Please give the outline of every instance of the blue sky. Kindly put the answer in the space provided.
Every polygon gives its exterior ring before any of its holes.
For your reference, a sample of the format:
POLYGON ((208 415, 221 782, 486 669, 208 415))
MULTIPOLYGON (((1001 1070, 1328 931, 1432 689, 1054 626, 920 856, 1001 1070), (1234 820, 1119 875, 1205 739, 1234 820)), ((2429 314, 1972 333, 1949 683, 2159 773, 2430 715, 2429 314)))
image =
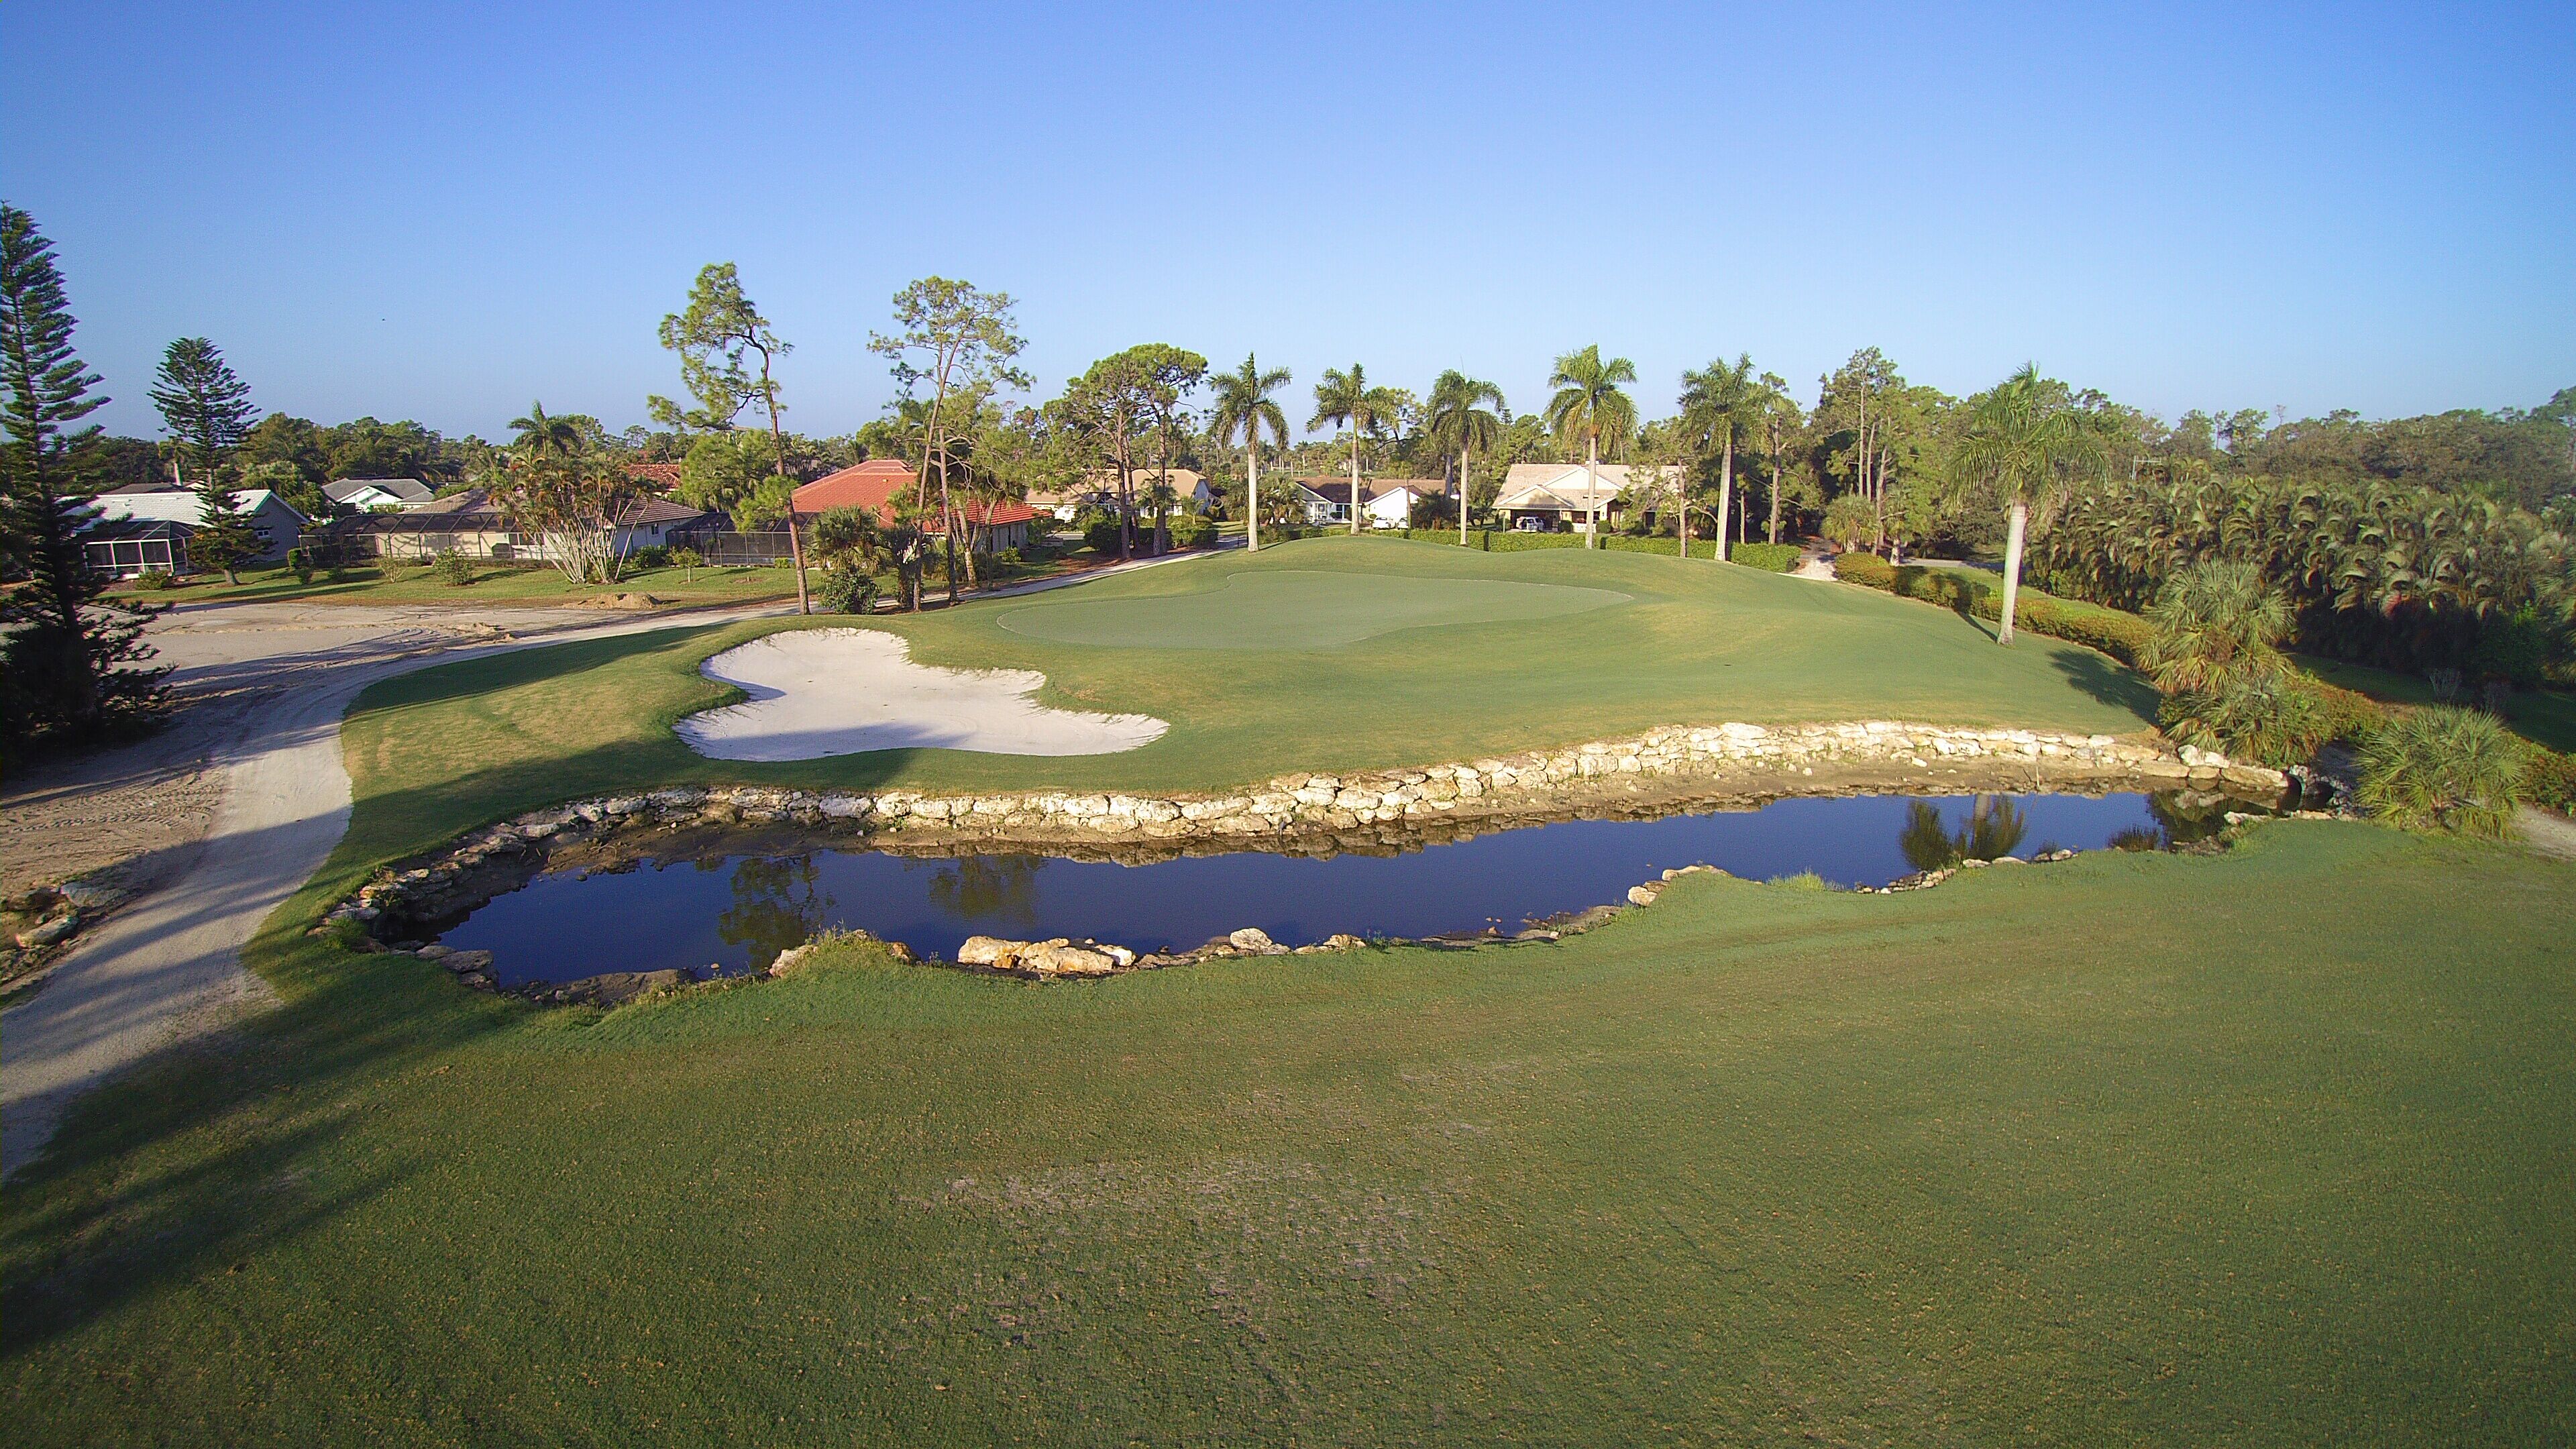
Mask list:
POLYGON ((111 429, 149 435, 148 374, 172 337, 214 337, 266 406, 330 422, 364 413, 492 436, 532 398, 625 425, 678 380, 653 331, 703 262, 728 258, 797 353, 785 365, 792 427, 838 433, 876 415, 891 387, 865 340, 904 281, 935 271, 1015 294, 1035 373, 1049 389, 1098 355, 1147 339, 1294 368, 1297 399, 1330 364, 1419 388, 1449 365, 1498 381, 1518 409, 1537 406, 1551 357, 1592 341, 1637 361, 1649 411, 1666 411, 1679 370, 1743 350, 1811 395, 1818 372, 1874 343, 1914 379, 1966 393, 2024 361, 2171 416, 2191 407, 2395 413, 2535 403, 2576 380, 2576 8, 1430 6, 158 5, 19 0, 0 6, 0 195, 30 210, 60 246, 88 359, 109 380, 111 429))

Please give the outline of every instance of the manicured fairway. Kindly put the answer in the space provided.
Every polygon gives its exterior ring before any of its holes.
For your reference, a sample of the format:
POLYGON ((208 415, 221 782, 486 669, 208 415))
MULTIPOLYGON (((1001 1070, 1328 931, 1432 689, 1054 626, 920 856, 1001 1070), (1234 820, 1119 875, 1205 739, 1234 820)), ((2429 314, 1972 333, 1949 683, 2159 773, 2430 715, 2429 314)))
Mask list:
POLYGON ((874 947, 830 947, 816 973, 599 1014, 477 997, 412 957, 356 956, 301 932, 378 863, 533 803, 678 779, 1219 785, 1289 770, 1446 759, 1700 720, 1899 717, 2131 731, 2153 698, 2101 656, 2039 638, 2006 650, 1951 612, 1833 585, 1644 555, 1491 555, 1361 539, 1153 569, 1086 588, 1147 618, 1224 599, 1229 579, 1271 570, 1609 589, 1631 601, 1556 617, 1409 627, 1325 649, 1098 647, 1010 633, 1004 604, 888 621, 925 663, 1044 669, 1047 700, 1171 719, 1167 736, 1129 754, 1027 761, 924 750, 770 766, 699 760, 668 723, 722 695, 695 666, 758 628, 669 630, 444 666, 371 689, 344 732, 357 796, 347 841, 248 953, 284 1001, 226 1053, 168 1059, 77 1107, 51 1151, 0 1189, 0 1400, 11 1444, 1943 1443, 2530 1444, 2576 1439, 2576 967, 2576 869, 2505 846, 2427 842, 2358 823, 2270 823, 2222 857, 2097 854, 1883 898, 1685 877, 1657 905, 1560 944, 1234 961, 1051 987, 890 964, 874 947))
POLYGON ((1463 577, 1427 577, 1383 573, 1247 568, 1224 571, 1224 586, 1204 593, 1133 598, 1077 598, 1004 611, 996 621, 1003 630, 1039 639, 1094 647, 1211 650, 1327 649, 1402 630, 1441 625, 1502 624, 1559 617, 1633 602, 1631 596, 1605 589, 1463 577))
POLYGON ((2576 1436, 2575 1036, 2566 941, 2576 926, 2576 872, 2500 848, 2428 845, 2368 826, 2276 824, 2226 859, 2115 856, 1977 875, 1913 896, 1855 898, 1694 878, 1649 911, 1563 945, 1244 962, 1049 988, 871 963, 599 1019, 470 1001, 423 963, 344 957, 289 934, 263 955, 294 1003, 221 1065, 181 1064, 92 1101, 57 1154, 7 1188, 0 1392, 14 1443, 1773 1443, 2538 1444, 2576 1436))

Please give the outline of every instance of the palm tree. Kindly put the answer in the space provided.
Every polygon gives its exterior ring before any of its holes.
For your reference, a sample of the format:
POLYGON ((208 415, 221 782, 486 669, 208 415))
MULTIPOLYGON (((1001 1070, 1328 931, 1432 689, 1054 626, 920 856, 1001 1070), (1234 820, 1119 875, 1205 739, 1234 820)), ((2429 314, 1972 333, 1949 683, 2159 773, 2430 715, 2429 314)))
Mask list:
POLYGON ((1444 457, 1454 453, 1458 463, 1458 503, 1461 546, 1467 542, 1469 471, 1473 451, 1490 451, 1499 445, 1508 424, 1509 408, 1497 385, 1468 377, 1453 368, 1442 373, 1434 383, 1425 412, 1425 427, 1433 445, 1444 457), (1479 405, 1490 402, 1492 412, 1479 405))
POLYGON ((518 435, 513 445, 528 456, 568 458, 580 451, 583 441, 581 430, 572 417, 546 414, 540 402, 532 402, 530 413, 508 424, 518 435))
POLYGON ((1315 390, 1317 409, 1307 428, 1348 425, 1350 436, 1350 534, 1359 534, 1362 514, 1360 446, 1363 435, 1380 435, 1396 416, 1399 400, 1389 388, 1368 386, 1362 366, 1355 362, 1347 373, 1329 368, 1315 390))
POLYGON ((1291 381, 1288 368, 1260 369, 1250 353, 1235 372, 1214 377, 1215 398, 1212 421, 1216 442, 1223 447, 1240 433, 1247 453, 1247 552, 1258 552, 1258 472, 1261 435, 1266 428, 1275 444, 1284 450, 1289 443, 1287 422, 1280 406, 1267 395, 1291 381))
POLYGON ((1761 424, 1764 431, 1770 476, 1766 541, 1775 546, 1778 542, 1783 485, 1785 481, 1788 442, 1804 424, 1802 409, 1787 393, 1785 380, 1774 374, 1765 373, 1761 379, 1761 424))
MULTIPOLYGON (((1718 534, 1715 555, 1721 562, 1728 558, 1727 524, 1733 500, 1732 475, 1737 438, 1761 426, 1764 398, 1762 384, 1756 380, 1749 354, 1741 354, 1734 365, 1714 360, 1706 369, 1685 372, 1680 400, 1685 428, 1694 444, 1719 451, 1721 458, 1721 482, 1717 512, 1718 534)), ((1687 555, 1687 521, 1685 516, 1683 550, 1687 555)))
POLYGON ((1600 512, 1599 454, 1601 439, 1606 432, 1623 443, 1635 424, 1635 404, 1618 386, 1637 381, 1633 364, 1625 357, 1603 361, 1597 344, 1558 358, 1548 384, 1559 389, 1548 405, 1545 415, 1550 426, 1561 438, 1581 437, 1585 444, 1589 494, 1586 548, 1597 547, 1600 512))
POLYGON ((2052 502, 2062 490, 2063 468, 2097 452, 2097 440, 2067 403, 2062 385, 2040 377, 2034 364, 2029 364, 1969 403, 1967 428, 1959 453, 1959 463, 1971 479, 1993 485, 2007 503, 2008 521, 2004 589, 1997 643, 2010 645, 2029 515, 2033 502, 2052 502))

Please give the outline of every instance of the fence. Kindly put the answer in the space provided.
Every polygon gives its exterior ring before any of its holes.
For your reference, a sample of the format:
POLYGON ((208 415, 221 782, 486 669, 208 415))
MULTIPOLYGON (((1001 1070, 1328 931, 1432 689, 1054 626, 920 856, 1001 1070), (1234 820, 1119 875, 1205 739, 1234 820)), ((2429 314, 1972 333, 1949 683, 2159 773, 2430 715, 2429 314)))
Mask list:
POLYGON ((790 537, 786 530, 743 532, 726 529, 705 531, 676 531, 669 535, 669 547, 694 549, 709 567, 764 566, 792 557, 790 537))

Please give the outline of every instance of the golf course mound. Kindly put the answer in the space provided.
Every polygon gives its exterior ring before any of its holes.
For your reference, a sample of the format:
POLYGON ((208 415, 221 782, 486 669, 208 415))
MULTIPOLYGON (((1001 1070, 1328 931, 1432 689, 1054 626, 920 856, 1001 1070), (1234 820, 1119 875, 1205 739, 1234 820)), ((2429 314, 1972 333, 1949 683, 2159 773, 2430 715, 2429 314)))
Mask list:
POLYGON ((693 749, 715 759, 782 762, 899 748, 940 748, 984 753, 1053 756, 1113 753, 1137 748, 1163 735, 1167 724, 1150 716, 1066 711, 1041 706, 1028 697, 1046 681, 1034 670, 946 670, 913 663, 905 639, 866 629, 821 629, 773 633, 706 659, 700 672, 746 691, 748 701, 688 716, 673 728, 693 749))
POLYGON ((1607 589, 1473 577, 1432 578, 1392 574, 1272 569, 1231 573, 1222 589, 1191 594, 1067 600, 1011 611, 996 621, 1002 630, 1028 637, 1093 647, 1216 650, 1300 650, 1338 647, 1402 630, 1448 625, 1518 622, 1577 614, 1632 602, 1632 595, 1607 589))

